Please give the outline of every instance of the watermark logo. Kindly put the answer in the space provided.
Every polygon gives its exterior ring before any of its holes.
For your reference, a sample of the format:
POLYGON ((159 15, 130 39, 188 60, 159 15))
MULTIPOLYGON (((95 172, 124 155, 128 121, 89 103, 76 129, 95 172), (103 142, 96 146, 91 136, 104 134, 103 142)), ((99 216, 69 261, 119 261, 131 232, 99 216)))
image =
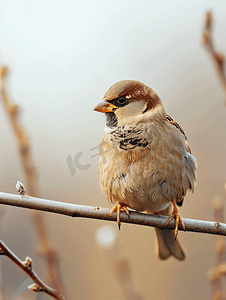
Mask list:
MULTIPOLYGON (((88 170, 91 166, 91 164, 89 163, 85 164, 81 164, 80 160, 83 155, 83 152, 78 152, 73 159, 72 155, 68 155, 66 159, 66 162, 68 166, 71 176, 74 176, 76 173, 77 169, 80 170, 88 170)), ((95 155, 90 155, 91 158, 98 157, 100 153, 100 145, 98 145, 90 149, 90 151, 98 150, 98 153, 94 154, 95 155)))
MULTIPOLYGON (((79 151, 73 158, 72 155, 68 155, 66 159, 66 162, 70 172, 71 176, 73 176, 76 174, 77 170, 81 170, 82 171, 87 170, 92 166, 90 163, 82 164, 80 161, 83 155, 84 155, 83 152, 79 151)), ((92 155, 90 153, 90 158, 100 157, 105 165, 107 161, 106 162, 105 154, 110 151, 114 151, 115 159, 116 161, 118 158, 118 147, 113 142, 112 144, 112 148, 105 151, 102 150, 107 143, 107 142, 102 141, 101 148, 100 150, 100 144, 90 149, 90 152, 94 151, 98 153, 96 153, 92 155)))

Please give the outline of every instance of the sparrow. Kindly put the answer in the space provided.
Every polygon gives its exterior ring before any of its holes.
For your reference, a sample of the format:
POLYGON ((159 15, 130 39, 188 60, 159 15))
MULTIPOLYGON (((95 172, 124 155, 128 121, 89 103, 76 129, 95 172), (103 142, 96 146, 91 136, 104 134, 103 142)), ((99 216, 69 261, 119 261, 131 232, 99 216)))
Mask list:
POLYGON ((158 247, 158 255, 160 259, 165 259, 172 255, 182 261, 185 257, 184 252, 177 238, 179 222, 185 231, 185 226, 182 220, 177 206, 181 206, 188 189, 194 191, 196 180, 196 170, 197 166, 196 159, 192 154, 184 131, 175 120, 166 114, 162 101, 155 91, 141 82, 132 80, 124 80, 116 83, 108 89, 103 99, 93 110, 106 114, 106 124, 100 146, 99 163, 99 180, 101 192, 105 194, 109 202, 115 205, 111 212, 111 216, 116 210, 117 214, 117 222, 120 230, 120 211, 124 210, 129 216, 129 208, 139 212, 168 215, 170 216, 164 227, 175 217, 175 231, 156 228, 158 247))

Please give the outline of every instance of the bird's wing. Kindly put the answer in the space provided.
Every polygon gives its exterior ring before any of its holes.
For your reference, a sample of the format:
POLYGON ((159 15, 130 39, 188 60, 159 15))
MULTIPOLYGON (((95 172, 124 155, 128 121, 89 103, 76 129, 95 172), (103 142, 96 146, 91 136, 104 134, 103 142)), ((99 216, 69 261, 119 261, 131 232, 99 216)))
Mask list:
POLYGON ((184 131, 181 127, 173 118, 168 115, 166 115, 166 121, 173 125, 178 129, 180 130, 180 131, 184 136, 186 140, 186 144, 187 148, 186 150, 191 154, 191 150, 189 145, 187 141, 187 137, 184 131))

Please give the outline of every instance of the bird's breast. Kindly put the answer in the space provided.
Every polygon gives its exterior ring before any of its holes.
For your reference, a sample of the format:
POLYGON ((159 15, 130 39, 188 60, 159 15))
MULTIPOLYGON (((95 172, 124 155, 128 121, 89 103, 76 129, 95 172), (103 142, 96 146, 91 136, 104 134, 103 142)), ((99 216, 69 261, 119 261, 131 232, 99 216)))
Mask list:
POLYGON ((184 195, 183 178, 184 167, 183 156, 184 151, 183 146, 177 147, 178 140, 169 142, 163 133, 159 132, 150 126, 149 128, 141 126, 137 128, 127 127, 119 127, 109 131, 104 132, 100 147, 99 166, 99 180, 101 189, 106 195, 110 203, 122 202, 138 211, 159 211, 165 209, 173 199, 177 200, 184 195))

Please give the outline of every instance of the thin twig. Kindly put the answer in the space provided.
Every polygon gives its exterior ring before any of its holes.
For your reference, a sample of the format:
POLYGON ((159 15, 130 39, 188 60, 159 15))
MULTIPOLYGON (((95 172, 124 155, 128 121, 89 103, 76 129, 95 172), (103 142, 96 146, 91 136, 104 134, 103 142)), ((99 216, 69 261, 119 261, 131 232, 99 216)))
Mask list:
MULTIPOLYGON (((226 77, 224 73, 225 56, 221 53, 216 51, 214 46, 212 30, 213 26, 213 19, 211 11, 206 12, 204 28, 202 35, 202 41, 203 45, 209 54, 214 64, 216 71, 217 76, 222 87, 226 98, 226 77)), ((226 104, 226 99, 224 102, 225 106, 226 104)))
POLYGON ((31 147, 26 132, 20 123, 18 118, 18 114, 20 110, 19 106, 14 104, 9 100, 8 95, 6 89, 5 77, 8 72, 8 68, 4 66, 0 68, 1 88, 2 101, 6 111, 9 117, 17 142, 19 150, 19 155, 27 181, 28 193, 35 196, 38 195, 37 186, 37 172, 33 162, 31 147))
POLYGON ((64 298, 60 296, 59 292, 53 289, 48 286, 38 277, 36 273, 32 268, 32 260, 28 257, 26 257, 25 261, 21 261, 4 243, 0 240, 0 255, 5 255, 8 257, 16 264, 31 278, 32 278, 35 283, 27 287, 31 290, 38 292, 42 292, 42 291, 50 295, 54 298, 60 300, 64 300, 64 298))
MULTIPOLYGON (((215 257, 215 268, 210 270, 207 274, 208 279, 209 279, 212 284, 212 287, 213 299, 223 299, 223 287, 222 280, 224 279, 225 273, 225 265, 224 261, 225 247, 225 242, 223 237, 221 236, 217 236, 216 241, 215 250, 216 248, 215 257)), ((217 197, 213 200, 214 215, 214 219, 218 222, 224 222, 223 207, 223 202, 221 198, 217 197)))
MULTIPOLYGON (((3 291, 2 287, 3 289, 2 280, 3 276, 2 275, 2 265, 0 260, 0 300, 3 300, 4 299, 3 295, 3 291)), ((1 229, 2 228, 1 225, 2 220, 1 220, 4 210, 2 206, 0 208, 0 234, 2 234, 1 229)))
MULTIPOLYGON (((23 196, 5 193, 0 192, 0 204, 10 205, 15 206, 32 209, 44 211, 66 215, 72 217, 81 217, 86 218, 99 219, 111 221, 116 221, 116 212, 110 217, 111 210, 106 208, 97 207, 80 205, 49 200, 31 197, 27 195, 23 196)), ((130 211, 130 215, 128 216, 122 211, 120 218, 121 222, 163 228, 168 218, 167 216, 154 215, 141 213, 130 211)), ((204 233, 221 235, 226 236, 226 224, 223 223, 206 221, 189 219, 182 219, 185 225, 187 231, 204 233)), ((175 229, 175 221, 173 219, 167 227, 169 229, 175 229)), ((183 230, 181 226, 179 226, 179 230, 183 230)))
MULTIPOLYGON (((216 237, 216 241, 215 250, 216 248, 215 257, 215 265, 217 269, 220 269, 224 263, 225 249, 225 238, 220 236, 218 236, 216 237)), ((214 214, 214 220, 218 222, 224 222, 223 202, 223 200, 222 199, 217 197, 213 200, 214 214)), ((221 297, 223 297, 223 282, 222 282, 224 275, 223 276, 221 271, 220 273, 219 278, 220 279, 216 281, 216 286, 214 287, 215 291, 215 296, 218 292, 220 294, 221 292, 221 297), (219 284, 218 282, 219 280, 219 284)))
MULTIPOLYGON (((19 106, 14 104, 10 101, 8 96, 6 87, 5 78, 8 72, 8 68, 4 66, 0 68, 0 72, 1 92, 2 100, 5 110, 8 115, 16 138, 19 151, 19 155, 21 162, 22 167, 25 174, 26 181, 26 185, 28 190, 28 194, 33 196, 38 197, 37 171, 33 161, 31 145, 27 134, 18 117, 20 110, 19 106)), ((66 294, 64 287, 60 278, 59 261, 59 255, 52 246, 49 239, 44 219, 42 214, 38 212, 32 212, 31 218, 35 228, 37 232, 40 243, 40 247, 37 249, 41 249, 38 254, 46 259, 48 276, 51 284, 55 289, 59 289, 61 293, 66 294)))
POLYGON ((121 244, 119 240, 119 235, 115 233, 117 231, 116 227, 112 227, 111 225, 103 225, 98 228, 96 235, 96 239, 100 247, 104 252, 106 261, 106 265, 111 269, 108 271, 114 271, 117 280, 122 289, 124 295, 124 299, 129 300, 145 300, 141 294, 136 287, 136 281, 133 280, 132 271, 133 268, 130 260, 126 257, 122 258, 121 244), (106 236, 108 237, 106 240, 106 236))
POLYGON ((135 287, 134 283, 132 279, 132 274, 131 266, 128 260, 128 259, 125 258, 123 259, 118 260, 115 267, 117 276, 119 280, 119 282, 122 287, 125 298, 125 299, 130 300, 140 300, 144 299, 140 293, 135 289, 135 287))

